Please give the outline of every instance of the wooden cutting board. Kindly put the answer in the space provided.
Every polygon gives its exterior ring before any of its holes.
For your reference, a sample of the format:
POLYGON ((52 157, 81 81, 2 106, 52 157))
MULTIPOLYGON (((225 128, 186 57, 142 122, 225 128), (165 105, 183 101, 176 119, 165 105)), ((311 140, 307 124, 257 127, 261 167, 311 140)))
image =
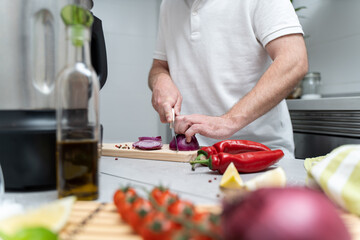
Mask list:
POLYGON ((161 150, 141 150, 132 148, 132 142, 127 142, 125 143, 102 143, 102 155, 105 156, 119 157, 132 158, 147 159, 156 160, 169 161, 184 162, 188 162, 195 159, 197 155, 197 151, 179 151, 177 152, 169 149, 169 144, 164 144, 161 150), (116 145, 121 147, 116 147, 116 145))
MULTIPOLYGON (((87 202, 83 201, 77 201, 74 205, 68 221, 64 228, 60 233, 60 239, 64 240, 140 240, 143 238, 133 232, 130 226, 125 223, 117 212, 114 203, 87 202)), ((350 214, 343 213, 341 216, 343 219, 345 224, 348 228, 353 240, 360 240, 360 218, 350 214)), ((218 206, 199 206, 196 208, 216 213, 220 213, 222 209, 218 206)))

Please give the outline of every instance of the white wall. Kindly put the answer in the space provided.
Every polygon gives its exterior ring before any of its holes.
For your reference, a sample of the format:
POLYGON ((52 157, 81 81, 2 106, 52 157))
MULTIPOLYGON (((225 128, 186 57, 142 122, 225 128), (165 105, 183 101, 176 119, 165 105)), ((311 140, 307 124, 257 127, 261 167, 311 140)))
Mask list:
POLYGON ((359 12, 360 8, 360 0, 294 0, 294 6, 305 6, 308 8, 298 12, 304 30, 307 36, 306 41, 308 50, 310 71, 319 71, 322 76, 322 83, 321 90, 324 96, 360 96, 360 16, 359 12))
POLYGON ((101 107, 100 111, 101 117, 101 122, 104 126, 104 142, 115 142, 120 140, 127 141, 134 141, 140 136, 153 136, 162 135, 165 125, 160 123, 157 113, 153 109, 151 103, 151 92, 148 87, 147 82, 148 73, 152 62, 152 53, 154 49, 157 29, 158 15, 160 0, 95 0, 92 11, 96 16, 102 20, 107 50, 108 64, 108 75, 107 82, 101 91, 101 107))

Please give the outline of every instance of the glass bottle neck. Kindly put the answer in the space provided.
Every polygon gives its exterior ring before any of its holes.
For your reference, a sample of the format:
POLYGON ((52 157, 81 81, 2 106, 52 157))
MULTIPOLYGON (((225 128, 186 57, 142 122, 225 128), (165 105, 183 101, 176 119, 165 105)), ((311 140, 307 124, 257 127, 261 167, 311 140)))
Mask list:
POLYGON ((82 31, 75 31, 77 30, 71 27, 67 27, 67 64, 83 63, 86 65, 90 65, 91 63, 90 46, 90 30, 87 28, 83 28, 82 31), (81 44, 78 43, 81 42, 81 44))

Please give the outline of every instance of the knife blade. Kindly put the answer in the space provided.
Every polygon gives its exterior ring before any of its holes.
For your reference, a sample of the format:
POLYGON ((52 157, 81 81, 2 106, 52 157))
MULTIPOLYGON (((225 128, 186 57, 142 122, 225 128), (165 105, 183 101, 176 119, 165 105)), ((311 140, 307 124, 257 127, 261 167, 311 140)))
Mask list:
POLYGON ((178 146, 177 139, 175 131, 175 111, 173 107, 172 110, 172 123, 170 124, 170 128, 172 128, 175 139, 176 150, 178 153, 178 146))

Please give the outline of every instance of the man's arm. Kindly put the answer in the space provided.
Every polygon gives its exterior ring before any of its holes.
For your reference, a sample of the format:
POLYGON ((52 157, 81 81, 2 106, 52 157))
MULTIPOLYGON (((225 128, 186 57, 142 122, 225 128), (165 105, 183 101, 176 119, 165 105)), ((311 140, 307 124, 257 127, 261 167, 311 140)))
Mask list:
POLYGON ((179 133, 185 133, 187 140, 190 141, 191 136, 197 133, 211 138, 222 139, 230 137, 235 133, 273 108, 289 94, 308 71, 308 65, 307 54, 303 36, 300 34, 288 35, 276 39, 270 42, 265 46, 268 53, 273 60, 273 62, 252 90, 235 104, 227 113, 219 117, 213 117, 202 115, 186 115, 178 117, 175 130, 179 133))
POLYGON ((154 108, 158 113, 162 123, 170 122, 172 119, 172 108, 174 108, 176 115, 180 114, 181 107, 182 97, 179 91, 172 80, 169 71, 168 62, 154 59, 152 67, 149 74, 148 83, 149 88, 152 90, 152 104, 154 108))

